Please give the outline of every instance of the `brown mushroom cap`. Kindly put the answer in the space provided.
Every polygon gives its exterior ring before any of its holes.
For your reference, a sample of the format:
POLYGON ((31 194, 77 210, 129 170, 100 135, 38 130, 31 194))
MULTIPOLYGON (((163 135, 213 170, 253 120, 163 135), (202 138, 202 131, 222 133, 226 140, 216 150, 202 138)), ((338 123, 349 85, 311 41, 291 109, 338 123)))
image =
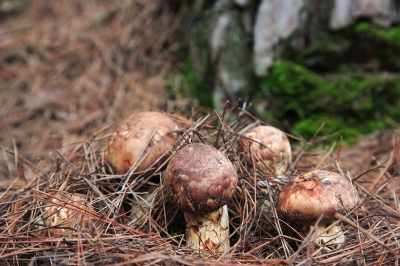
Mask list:
POLYGON ((43 210, 43 216, 38 219, 36 229, 43 229, 38 233, 46 236, 48 231, 51 236, 58 235, 68 235, 75 233, 79 230, 86 231, 90 229, 90 216, 85 215, 85 211, 91 210, 90 204, 88 202, 85 195, 79 194, 72 194, 64 192, 59 192, 54 195, 56 197, 49 200, 51 203, 46 204, 46 206, 43 210), (76 211, 70 208, 77 208, 76 211))
POLYGON ((292 179, 279 194, 277 205, 278 214, 284 219, 293 222, 309 222, 316 221, 322 214, 322 219, 333 219, 336 213, 344 214, 356 206, 359 202, 358 192, 351 183, 339 174, 333 172, 321 170, 315 170, 305 174, 301 174, 292 179))
MULTIPOLYGON (((149 153, 139 166, 138 164, 135 172, 140 172, 145 170, 155 162, 167 151, 172 147, 178 137, 178 134, 170 131, 176 130, 177 126, 175 122, 165 114, 158 112, 140 112, 132 115, 121 122, 116 128, 110 137, 105 155, 105 159, 109 161, 114 173, 119 174, 125 174, 137 160, 141 160, 143 155, 149 153), (148 148, 145 147, 149 143, 148 148)), ((159 164, 163 163, 169 154, 159 160, 159 164)))
POLYGON ((240 150, 249 151, 259 155, 255 157, 256 161, 259 156, 266 164, 270 166, 275 170, 276 174, 281 174, 285 172, 288 168, 292 159, 292 155, 290 143, 285 133, 278 129, 274 127, 270 126, 259 126, 249 130, 242 135, 249 139, 242 139, 240 143, 240 150))
POLYGON ((186 213, 197 214, 207 214, 216 211, 228 202, 234 193, 237 185, 237 173, 232 163, 219 151, 213 147, 203 144, 192 144, 183 148, 175 154, 167 166, 165 178, 165 189, 167 193, 176 206, 186 213))

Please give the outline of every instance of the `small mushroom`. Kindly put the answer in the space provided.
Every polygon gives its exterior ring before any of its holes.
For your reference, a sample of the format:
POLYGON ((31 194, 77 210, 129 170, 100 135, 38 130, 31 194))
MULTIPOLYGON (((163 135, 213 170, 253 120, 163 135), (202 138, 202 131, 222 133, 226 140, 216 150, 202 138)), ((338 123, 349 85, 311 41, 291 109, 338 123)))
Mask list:
POLYGON ((213 147, 203 144, 191 144, 186 146, 176 153, 168 164, 166 171, 164 186, 166 193, 174 204, 183 211, 186 222, 186 244, 196 249, 217 252, 223 252, 229 249, 229 223, 227 203, 230 200, 236 189, 238 177, 235 169, 232 163, 219 151, 213 147))
POLYGON ((328 230, 326 230, 332 223, 337 221, 335 218, 335 213, 345 214, 355 208, 359 202, 359 196, 357 191, 351 183, 339 174, 333 172, 321 170, 315 170, 305 174, 301 174, 292 179, 279 194, 277 204, 277 212, 281 219, 294 224, 302 225, 301 232, 306 234, 313 225, 321 218, 315 230, 315 240, 318 245, 326 244, 335 246, 344 242, 344 234, 342 230, 342 226, 340 222, 332 227, 328 230))
POLYGON ((55 197, 50 198, 43 209, 43 212, 39 216, 35 224, 34 229, 39 229, 39 235, 46 235, 55 236, 59 235, 62 236, 74 234, 80 230, 84 232, 89 230, 91 225, 89 216, 84 212, 92 210, 84 194, 73 194, 65 192, 59 192, 53 195, 55 197))
MULTIPOLYGON (((292 155, 290 143, 285 133, 277 128, 270 126, 258 126, 247 131, 242 135, 246 138, 242 138, 239 144, 239 151, 244 151, 247 156, 247 160, 250 165, 254 164, 261 169, 265 169, 265 165, 270 168, 275 176, 272 178, 275 182, 284 184, 289 181, 285 173, 292 161, 292 155)), ((266 180, 259 180, 257 183, 264 193, 272 192, 267 188, 269 187, 266 180)), ((269 212, 271 208, 269 200, 265 200, 261 208, 263 212, 269 212)))
POLYGON ((133 202, 132 207, 130 214, 130 223, 135 223, 138 221, 150 211, 153 202, 157 194, 156 187, 146 187, 146 191, 139 191, 134 193, 133 195, 132 202, 133 202))
POLYGON ((158 166, 159 166, 171 155, 167 151, 173 146, 179 135, 173 131, 178 128, 176 124, 171 118, 164 114, 159 112, 142 112, 134 114, 120 122, 109 138, 107 148, 104 159, 108 160, 115 174, 124 174, 130 169, 133 164, 137 164, 136 168, 134 172, 137 173, 145 171, 152 165, 157 162, 152 171, 149 171, 150 176, 158 166))
MULTIPOLYGON (((291 163, 292 155, 290 143, 285 133, 275 127, 269 126, 258 126, 247 131, 243 134, 244 138, 240 141, 240 149, 250 154, 252 154, 256 164, 264 163, 272 168, 272 169, 276 175, 281 175, 285 173, 291 163)), ((248 161, 252 164, 252 159, 248 161)))

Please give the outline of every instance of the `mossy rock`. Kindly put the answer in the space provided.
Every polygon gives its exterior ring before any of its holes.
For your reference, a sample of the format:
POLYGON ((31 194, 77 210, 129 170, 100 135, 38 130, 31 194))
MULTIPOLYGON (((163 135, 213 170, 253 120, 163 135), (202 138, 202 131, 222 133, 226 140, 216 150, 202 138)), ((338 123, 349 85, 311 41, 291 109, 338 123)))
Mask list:
POLYGON ((320 38, 314 38, 306 48, 299 50, 290 45, 291 39, 287 40, 286 50, 281 53, 282 61, 276 62, 268 75, 260 80, 261 91, 256 94, 254 98, 255 105, 263 99, 268 99, 265 105, 269 107, 262 114, 269 122, 277 124, 282 120, 287 126, 286 130, 292 129, 297 134, 309 139, 315 134, 317 129, 324 123, 319 135, 329 135, 339 132, 331 141, 337 141, 342 135, 348 143, 354 142, 355 138, 385 127, 395 127, 400 117, 400 75, 396 73, 400 70, 400 27, 382 28, 364 20, 359 20, 353 25, 328 34, 320 38))
MULTIPOLYGON (((275 62, 268 76, 258 79, 248 70, 251 65, 251 60, 246 66, 246 42, 238 42, 242 37, 236 23, 227 28, 227 43, 232 45, 222 50, 221 55, 229 76, 242 80, 251 81, 245 87, 251 84, 251 97, 256 115, 268 122, 309 139, 315 134, 317 129, 324 125, 318 135, 329 135, 340 132, 329 140, 336 141, 342 136, 347 143, 354 143, 356 137, 371 133, 372 131, 386 127, 395 127, 400 118, 400 77, 397 73, 400 69, 400 27, 396 26, 388 29, 378 27, 366 21, 358 21, 354 25, 313 38, 307 47, 298 51, 292 44, 294 36, 286 41, 286 49, 280 49, 282 61, 275 62)), ((199 99, 199 104, 211 109, 215 108, 211 95, 215 92, 215 66, 210 66, 210 52, 207 46, 211 25, 215 23, 214 10, 201 14, 207 17, 192 33, 196 44, 195 56, 188 57, 182 65, 181 72, 175 75, 186 87, 180 90, 167 85, 167 91, 199 99)))
POLYGON ((355 25, 355 32, 359 39, 359 49, 354 51, 362 58, 364 57, 369 58, 374 57, 379 60, 380 65, 379 66, 380 70, 395 71, 400 71, 400 26, 397 26, 389 28, 388 29, 379 27, 368 22, 363 22, 355 25))
MULTIPOLYGON (((320 72, 335 71, 343 62, 347 60, 348 56, 348 52, 350 47, 350 41, 342 36, 336 34, 329 37, 323 39, 319 39, 314 41, 307 47, 299 52, 295 52, 292 57, 295 62, 299 64, 320 72)), ((282 58, 290 58, 285 56, 282 58)))
POLYGON ((386 71, 395 72, 400 70, 400 26, 394 26, 390 28, 383 28, 366 21, 360 19, 354 24, 350 26, 336 31, 332 31, 315 38, 305 47, 292 45, 296 40, 296 35, 286 40, 284 47, 280 54, 280 58, 293 61, 308 68, 318 72, 333 72, 338 71, 343 64, 350 65, 361 70, 374 72, 379 71, 386 71))
POLYGON ((394 121, 400 120, 400 76, 385 73, 367 74, 359 72, 347 67, 340 68, 339 72, 331 75, 320 75, 302 66, 289 61, 281 61, 275 63, 269 75, 261 80, 262 93, 257 96, 262 97, 268 97, 271 102, 269 103, 270 109, 265 112, 265 117, 274 117, 275 122, 286 120, 293 128, 296 134, 302 135, 305 139, 310 139, 321 125, 325 124, 319 135, 329 135, 341 132, 330 140, 333 141, 338 140, 342 134, 345 141, 353 142, 355 137, 363 135, 384 127, 393 126, 394 121))

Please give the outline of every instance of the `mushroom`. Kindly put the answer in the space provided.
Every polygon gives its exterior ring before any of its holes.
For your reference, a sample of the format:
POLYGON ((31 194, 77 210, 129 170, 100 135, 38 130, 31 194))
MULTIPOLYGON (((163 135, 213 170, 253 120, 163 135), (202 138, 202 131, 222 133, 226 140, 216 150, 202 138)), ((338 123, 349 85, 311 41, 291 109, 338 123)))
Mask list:
POLYGON ((320 219, 314 232, 315 240, 317 244, 331 244, 335 246, 343 243, 345 238, 342 230, 342 226, 340 222, 335 225, 331 225, 338 220, 335 219, 335 213, 345 214, 353 209, 359 202, 358 192, 351 183, 339 174, 334 172, 320 170, 316 170, 303 174, 301 174, 292 179, 279 194, 277 204, 277 212, 281 219, 290 223, 302 225, 301 232, 306 234, 315 223, 320 219))
MULTIPOLYGON (((172 132, 178 128, 176 124, 171 118, 164 114, 159 112, 143 112, 134 114, 120 122, 109 138, 107 148, 104 159, 108 160, 115 174, 124 174, 130 169, 133 164, 136 164, 135 173, 143 172, 155 163, 154 167, 159 167, 170 155, 167 151, 173 146, 178 137, 178 133, 172 132)), ((148 174, 152 175, 157 168, 153 168, 148 174)))
MULTIPOLYGON (((178 134, 174 131, 178 129, 176 124, 168 115, 158 112, 141 112, 132 115, 121 122, 118 125, 110 137, 108 141, 107 149, 105 153, 105 159, 109 161, 112 171, 117 174, 125 174, 134 166, 133 173, 138 174, 147 171, 144 175, 148 177, 154 174, 157 169, 166 161, 171 154, 170 150, 178 138, 178 134)), ((142 217, 149 209, 151 204, 150 200, 154 197, 149 197, 155 188, 142 187, 137 189, 138 195, 132 199, 132 209, 130 217, 134 221, 142 217)))
MULTIPOLYGON (((247 155, 247 160, 250 165, 254 164, 259 168, 264 169, 265 165, 271 169, 275 175, 274 181, 281 183, 287 183, 288 179, 285 174, 292 160, 292 155, 290 143, 285 133, 277 128, 270 126, 258 126, 247 131, 242 136, 246 137, 241 139, 239 143, 239 151, 244 151, 247 155)), ((265 193, 269 192, 267 181, 261 180, 257 182, 257 183, 261 190, 265 193)), ((271 208, 269 200, 265 200, 261 208, 262 212, 269 212, 271 208)))
POLYGON ((145 191, 139 191, 133 195, 132 203, 132 208, 130 214, 130 224, 136 223, 141 218, 150 211, 153 202, 157 194, 157 192, 156 187, 150 187, 145 189, 145 191))
POLYGON ((229 250, 229 223, 227 202, 230 200, 236 189, 238 177, 235 169, 231 161, 224 156, 225 155, 213 147, 203 144, 190 144, 177 152, 168 164, 165 175, 164 188, 167 194, 173 203, 183 211, 186 223, 186 244, 198 250, 202 250, 216 252, 223 252, 229 250))
POLYGON ((34 228, 40 230, 39 235, 48 235, 52 236, 61 235, 69 235, 75 233, 80 230, 85 231, 89 230, 91 225, 89 216, 85 215, 84 211, 90 211, 91 209, 90 205, 87 200, 85 195, 81 194, 73 194, 65 192, 57 192, 52 198, 47 201, 51 202, 45 206, 43 211, 38 218, 38 219, 34 228))
MULTIPOLYGON (((269 126, 258 126, 247 131, 243 134, 244 138, 240 141, 240 149, 248 153, 252 154, 256 164, 264 163, 270 167, 271 167, 275 174, 279 176, 284 174, 290 165, 292 158, 291 148, 290 143, 285 133, 275 127, 269 126)), ((252 163, 251 158, 248 162, 252 163)))

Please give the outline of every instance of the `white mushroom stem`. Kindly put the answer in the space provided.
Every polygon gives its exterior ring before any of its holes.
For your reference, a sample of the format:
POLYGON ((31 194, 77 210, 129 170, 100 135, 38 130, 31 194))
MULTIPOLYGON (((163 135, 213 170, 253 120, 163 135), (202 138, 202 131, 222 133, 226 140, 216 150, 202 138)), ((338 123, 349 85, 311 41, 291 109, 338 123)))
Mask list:
POLYGON ((156 190, 155 186, 150 188, 143 192, 138 192, 133 195, 132 205, 131 216, 130 214, 131 222, 131 223, 135 223, 137 221, 149 212, 151 208, 152 202, 154 199, 155 195, 154 191, 156 190))
POLYGON ((230 249, 229 238, 229 224, 228 209, 226 204, 222 207, 214 212, 207 214, 201 215, 197 214, 183 213, 186 221, 186 242, 187 246, 191 246, 192 248, 202 250, 216 252, 224 252, 230 249))
MULTIPOLYGON (((331 225, 336 221, 334 220, 322 220, 317 226, 314 231, 313 236, 313 237, 318 245, 325 245, 329 246, 330 245, 335 246, 340 245, 345 241, 345 237, 343 231, 343 229, 341 223, 338 223, 332 226, 331 225)), ((302 230, 305 235, 309 232, 311 226, 315 226, 315 224, 309 224, 307 225, 303 225, 302 230)))

